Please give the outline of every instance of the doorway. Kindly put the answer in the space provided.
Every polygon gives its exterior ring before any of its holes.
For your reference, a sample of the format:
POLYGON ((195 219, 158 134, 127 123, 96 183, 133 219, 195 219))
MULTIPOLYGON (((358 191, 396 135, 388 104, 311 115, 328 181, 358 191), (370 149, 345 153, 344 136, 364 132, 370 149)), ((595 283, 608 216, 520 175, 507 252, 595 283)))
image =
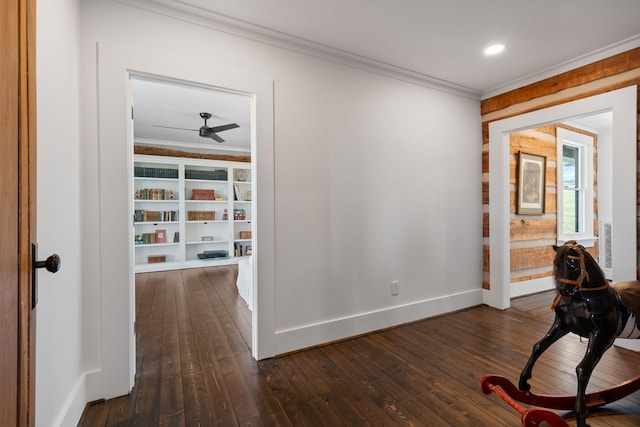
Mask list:
POLYGON ((493 307, 504 309, 510 306, 511 291, 510 280, 509 207, 510 203, 509 164, 509 133, 516 131, 608 111, 613 111, 612 132, 611 163, 616 170, 612 175, 611 187, 612 223, 611 247, 613 263, 613 281, 636 280, 636 233, 628 233, 636 228, 636 143, 635 139, 636 127, 636 96, 637 88, 633 86, 490 123, 489 129, 490 149, 489 167, 491 172, 490 177, 490 277, 491 289, 483 292, 484 302, 493 307))
POLYGON ((131 115, 131 75, 153 77, 159 80, 213 88, 233 88, 252 97, 252 156, 259 199, 254 197, 256 234, 253 238, 255 285, 261 291, 255 295, 252 316, 252 356, 258 360, 275 355, 275 248, 274 129, 273 80, 265 76, 236 69, 231 69, 216 63, 201 63, 188 56, 103 44, 98 50, 97 151, 98 166, 96 171, 97 189, 94 202, 96 243, 95 248, 97 262, 100 314, 99 358, 101 365, 96 375, 94 395, 106 398, 116 397, 129 393, 134 385, 135 373, 135 347, 132 260, 133 245, 131 175, 133 133, 131 115))
MULTIPOLYGON (((132 176, 131 189, 134 217, 132 274, 157 271, 237 265, 239 273, 237 284, 238 293, 251 310, 254 306, 253 239, 256 221, 254 202, 257 185, 252 147, 253 143, 253 95, 224 88, 214 87, 132 73, 130 77, 132 122, 131 130, 132 176), (161 171, 158 176, 150 172, 161 171)), ((135 301, 135 285, 130 298, 135 301)), ((251 339, 247 342, 251 350, 251 339)))

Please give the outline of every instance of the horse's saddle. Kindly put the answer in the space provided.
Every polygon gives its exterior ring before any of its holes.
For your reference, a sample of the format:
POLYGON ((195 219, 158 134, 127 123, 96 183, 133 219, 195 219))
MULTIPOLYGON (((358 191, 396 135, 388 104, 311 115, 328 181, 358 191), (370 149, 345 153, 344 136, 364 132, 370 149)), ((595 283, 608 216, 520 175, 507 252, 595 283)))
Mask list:
POLYGON ((613 285, 612 286, 618 293, 623 304, 634 312, 636 320, 636 327, 640 330, 640 281, 629 281, 627 282, 620 282, 613 285))

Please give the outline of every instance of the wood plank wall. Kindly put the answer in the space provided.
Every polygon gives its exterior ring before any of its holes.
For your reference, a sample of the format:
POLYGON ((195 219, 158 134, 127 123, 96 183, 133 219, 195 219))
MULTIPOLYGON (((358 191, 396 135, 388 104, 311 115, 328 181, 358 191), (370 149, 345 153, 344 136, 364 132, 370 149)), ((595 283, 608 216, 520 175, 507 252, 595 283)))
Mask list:
MULTIPOLYGON (((506 118, 634 85, 640 86, 640 47, 532 84, 485 100, 481 101, 483 151, 482 160, 483 180, 482 184, 484 249, 483 254, 483 288, 489 289, 489 190, 489 123, 506 118)), ((531 279, 548 275, 545 267, 548 257, 553 257, 550 246, 545 249, 533 242, 525 245, 513 243, 520 235, 535 234, 533 241, 540 241, 550 235, 549 230, 553 229, 555 235, 555 216, 551 225, 549 217, 545 216, 541 220, 528 222, 522 218, 514 218, 511 223, 512 244, 511 251, 511 270, 514 271, 512 282, 531 279)), ((528 147, 526 151, 535 153, 539 150, 546 152, 545 148, 548 143, 543 136, 550 129, 538 128, 533 138, 539 140, 541 147, 537 149, 537 141, 533 144, 536 148, 528 147)), ((546 204, 548 212, 555 209, 555 195, 547 191, 546 204)), ((547 170, 547 186, 551 175, 555 183, 555 174, 547 170)), ((515 197, 512 190, 512 209, 514 209, 515 197)), ((640 116, 640 92, 637 110, 640 116)), ((640 124, 637 138, 640 145, 640 124)), ((637 198, 637 203, 640 207, 640 193, 637 198)), ((640 226, 635 232, 640 235, 640 226)), ((637 177, 640 183, 640 171, 637 177)), ((515 179, 512 183, 515 190, 515 179)))
MULTIPOLYGON (((588 132, 565 125, 555 124, 510 134, 510 185, 511 189, 510 200, 510 241, 511 245, 510 258, 511 283, 535 279, 552 275, 554 252, 550 246, 556 242, 557 236, 557 136, 557 128, 563 128, 594 137, 594 196, 597 201, 597 183, 595 177, 597 169, 597 136, 588 132), (517 179, 517 167, 518 155, 520 151, 546 157, 545 192, 545 211, 543 215, 516 215, 517 179)), ((594 230, 597 230, 597 204, 594 199, 594 230)), ((597 245, 588 249, 592 255, 597 257, 597 245)))

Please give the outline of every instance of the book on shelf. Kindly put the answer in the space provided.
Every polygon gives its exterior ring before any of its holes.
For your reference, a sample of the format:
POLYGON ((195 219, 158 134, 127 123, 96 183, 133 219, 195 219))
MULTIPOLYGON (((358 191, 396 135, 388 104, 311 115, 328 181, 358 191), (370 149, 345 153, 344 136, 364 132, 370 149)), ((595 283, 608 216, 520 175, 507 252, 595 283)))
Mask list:
POLYGON ((138 166, 134 166, 134 177, 153 178, 161 178, 178 179, 178 169, 166 168, 152 167, 138 166))
POLYGON ((141 209, 135 209, 134 212, 134 222, 173 222, 178 221, 178 211, 153 211, 141 209))
POLYGON ((166 243, 166 230, 162 229, 160 229, 155 231, 155 242, 158 243, 166 243))
POLYGON ((252 253, 252 246, 253 245, 236 242, 235 244, 234 242, 234 256, 238 257, 251 255, 252 253))
POLYGON ((246 220, 246 211, 245 209, 241 209, 237 208, 235 209, 234 210, 234 220, 246 220))
POLYGON ((198 258, 201 259, 224 259, 228 258, 228 251, 224 250, 213 250, 209 251, 204 251, 201 253, 197 254, 198 258))
MULTIPOLYGON (((166 230, 158 230, 148 233, 137 234, 134 238, 134 242, 136 245, 141 244, 150 244, 167 243, 167 239, 166 230)), ((174 235, 174 239, 179 238, 179 236, 174 235)))
POLYGON ((215 191, 212 189, 193 189, 192 192, 192 200, 215 200, 215 191))
POLYGON ((215 211, 187 211, 187 215, 188 221, 214 221, 215 219, 215 211))
POLYGON ((138 244, 152 244, 156 243, 155 238, 155 233, 143 233, 139 235, 136 235, 135 240, 136 238, 135 243, 138 244))
POLYGON ((154 263, 161 263, 166 262, 166 255, 152 255, 148 256, 148 262, 149 264, 154 263))
POLYGON ((158 188, 143 188, 135 190, 135 200, 176 200, 175 193, 171 190, 164 189, 158 188))
POLYGON ((226 181, 228 176, 226 169, 203 170, 191 169, 185 169, 185 179, 203 180, 207 180, 226 181))

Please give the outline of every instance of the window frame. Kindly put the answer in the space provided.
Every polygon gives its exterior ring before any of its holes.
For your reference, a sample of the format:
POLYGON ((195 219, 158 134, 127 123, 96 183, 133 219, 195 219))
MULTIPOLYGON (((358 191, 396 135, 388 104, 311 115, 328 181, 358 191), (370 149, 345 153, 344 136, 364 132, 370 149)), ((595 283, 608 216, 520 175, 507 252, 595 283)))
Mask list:
POLYGON ((560 245, 570 240, 575 240, 587 248, 594 245, 595 238, 594 233, 594 178, 595 174, 594 167, 594 155, 595 137, 587 134, 577 132, 564 128, 558 127, 556 134, 557 160, 556 166, 557 174, 557 242, 560 245), (580 185, 576 191, 583 194, 582 212, 578 214, 582 231, 573 233, 565 233, 563 225, 564 211, 563 201, 564 197, 563 150, 565 145, 578 149, 580 161, 579 165, 580 185))

